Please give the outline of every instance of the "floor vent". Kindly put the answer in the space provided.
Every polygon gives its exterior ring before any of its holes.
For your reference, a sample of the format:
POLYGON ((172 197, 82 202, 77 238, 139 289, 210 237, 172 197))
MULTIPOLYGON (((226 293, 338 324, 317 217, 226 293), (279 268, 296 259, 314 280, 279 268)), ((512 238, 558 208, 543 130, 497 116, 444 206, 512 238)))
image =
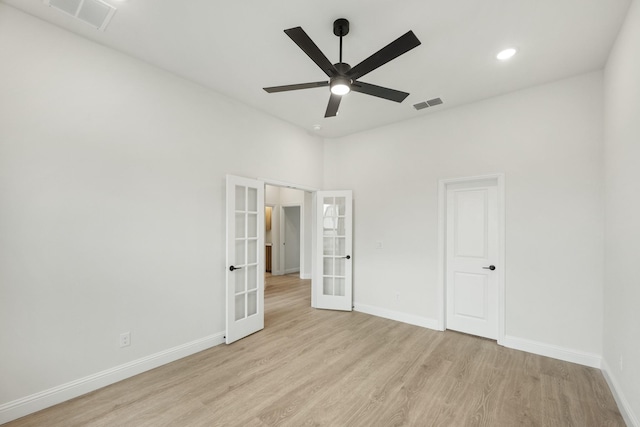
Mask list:
POLYGON ((443 101, 439 98, 435 98, 430 100, 423 102, 418 103, 413 105, 416 110, 419 110, 443 104, 443 101))
POLYGON ((116 8, 100 0, 44 0, 45 4, 66 14, 70 15, 83 22, 90 25, 95 28, 104 31, 115 12, 116 8))

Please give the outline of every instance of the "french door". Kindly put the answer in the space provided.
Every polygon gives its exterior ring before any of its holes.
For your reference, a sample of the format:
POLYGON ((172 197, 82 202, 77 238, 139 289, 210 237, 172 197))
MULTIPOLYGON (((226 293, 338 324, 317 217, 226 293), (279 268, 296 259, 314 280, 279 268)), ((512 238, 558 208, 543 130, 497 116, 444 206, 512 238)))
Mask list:
POLYGON ((317 191, 316 196, 316 259, 314 271, 314 278, 315 308, 350 311, 353 309, 352 292, 352 193, 349 189, 344 191, 317 191))
POLYGON ((265 269, 264 240, 265 229, 264 220, 264 182, 231 175, 226 176, 226 242, 227 246, 226 257, 226 343, 229 344, 264 328, 264 273, 265 269))

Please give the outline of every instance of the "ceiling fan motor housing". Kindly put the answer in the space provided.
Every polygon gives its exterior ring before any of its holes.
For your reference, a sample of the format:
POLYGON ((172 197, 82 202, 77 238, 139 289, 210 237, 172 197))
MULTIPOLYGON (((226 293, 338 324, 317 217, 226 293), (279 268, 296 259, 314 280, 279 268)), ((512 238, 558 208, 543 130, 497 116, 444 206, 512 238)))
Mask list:
POLYGON ((351 68, 351 67, 349 64, 342 62, 334 64, 334 65, 336 69, 340 75, 346 75, 351 68))

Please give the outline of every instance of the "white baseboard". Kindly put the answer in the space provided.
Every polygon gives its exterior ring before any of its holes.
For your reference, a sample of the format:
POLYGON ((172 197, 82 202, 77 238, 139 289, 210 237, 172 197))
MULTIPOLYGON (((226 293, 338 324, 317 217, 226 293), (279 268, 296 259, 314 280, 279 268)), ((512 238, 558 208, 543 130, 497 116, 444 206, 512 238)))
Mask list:
POLYGON ((301 274, 301 279, 306 280, 312 279, 312 275, 310 274, 301 274))
POLYGON ((300 269, 298 268, 293 268, 289 269, 285 269, 284 273, 285 275, 288 274, 299 273, 300 269))
POLYGON ((82 395, 141 373, 218 345, 224 343, 224 331, 216 334, 159 352, 95 374, 69 382, 53 388, 0 405, 0 424, 5 423, 82 395))
MULTIPOLYGON (((506 336, 502 339, 498 340, 498 344, 510 348, 574 363, 599 369, 601 368, 602 358, 600 355, 562 347, 511 336, 506 336)), ((358 303, 354 303, 354 310, 360 312, 431 329, 441 331, 439 323, 436 319, 427 318, 387 309, 358 303)))
POLYGON ((600 369, 602 360, 601 356, 596 354, 584 352, 577 350, 571 349, 511 336, 506 336, 497 343, 506 347, 557 359, 595 368, 600 369))
POLYGON ((608 384, 624 420, 629 427, 640 427, 640 422, 638 418, 634 413, 632 408, 622 391, 620 386, 608 364, 604 358, 602 361, 602 371, 606 381, 608 384))
POLYGON ((387 309, 358 303, 354 303, 354 310, 360 312, 388 319, 423 327, 430 329, 438 330, 438 323, 436 319, 432 319, 387 309))

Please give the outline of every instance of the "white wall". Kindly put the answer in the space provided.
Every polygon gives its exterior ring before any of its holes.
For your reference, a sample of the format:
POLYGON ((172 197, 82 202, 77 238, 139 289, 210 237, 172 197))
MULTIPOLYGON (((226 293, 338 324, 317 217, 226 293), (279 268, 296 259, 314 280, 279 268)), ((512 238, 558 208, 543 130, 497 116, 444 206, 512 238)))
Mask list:
POLYGON ((437 179, 501 172, 506 173, 506 334, 551 348, 560 347, 578 355, 586 355, 597 365, 602 351, 603 205, 602 128, 602 73, 596 72, 494 98, 458 108, 425 114, 417 119, 334 140, 325 144, 324 188, 350 188, 354 190, 354 304, 377 308, 381 312, 406 314, 433 324, 438 315, 437 293, 437 179), (383 249, 376 249, 376 241, 383 241, 383 249))
POLYGON ((296 272, 300 272, 301 248, 301 206, 285 206, 283 209, 284 242, 284 273, 288 274, 296 272))
POLYGON ((617 389, 620 406, 625 407, 628 425, 640 426, 640 281, 637 267, 640 253, 640 2, 636 0, 632 4, 625 22, 608 62, 605 72, 605 145, 606 205, 606 250, 604 296, 604 351, 605 369, 617 389))
POLYGON ((269 185, 265 185, 265 204, 270 205, 276 205, 280 203, 280 187, 269 185))
POLYGON ((0 3, 0 254, 0 405, 187 343, 208 338, 224 331, 225 228, 224 185, 226 173, 292 182, 313 187, 322 185, 322 142, 300 130, 180 78, 56 28, 0 3), (131 347, 120 349, 117 343, 120 332, 131 331, 131 347))
POLYGON ((281 187, 280 190, 280 203, 283 205, 302 205, 304 202, 304 191, 296 189, 281 187))

